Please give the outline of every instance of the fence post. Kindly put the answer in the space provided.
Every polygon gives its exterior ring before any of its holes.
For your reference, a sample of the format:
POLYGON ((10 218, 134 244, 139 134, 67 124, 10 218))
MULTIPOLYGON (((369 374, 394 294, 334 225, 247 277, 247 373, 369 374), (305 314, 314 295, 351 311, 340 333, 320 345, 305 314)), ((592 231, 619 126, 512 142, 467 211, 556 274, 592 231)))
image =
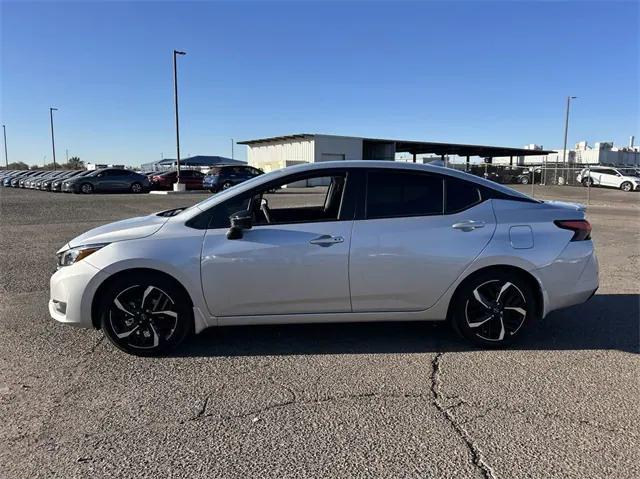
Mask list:
POLYGON ((533 199, 534 197, 534 193, 535 175, 535 167, 531 167, 531 172, 530 170, 531 178, 531 195, 533 199))
POLYGON ((590 203, 590 190, 592 179, 591 181, 590 174, 590 167, 588 164, 587 171, 587 179, 588 177, 587 184, 587 204, 589 207, 590 203))

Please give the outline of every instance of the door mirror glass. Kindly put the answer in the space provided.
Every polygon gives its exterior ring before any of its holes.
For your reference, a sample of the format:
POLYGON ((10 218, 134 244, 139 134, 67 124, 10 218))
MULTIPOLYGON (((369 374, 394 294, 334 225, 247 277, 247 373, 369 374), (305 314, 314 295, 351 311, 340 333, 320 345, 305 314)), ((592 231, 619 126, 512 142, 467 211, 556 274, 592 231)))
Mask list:
POLYGON ((243 237, 242 231, 247 230, 252 228, 252 218, 251 214, 246 211, 241 211, 233 214, 230 218, 231 226, 227 233, 227 239, 239 239, 243 237))

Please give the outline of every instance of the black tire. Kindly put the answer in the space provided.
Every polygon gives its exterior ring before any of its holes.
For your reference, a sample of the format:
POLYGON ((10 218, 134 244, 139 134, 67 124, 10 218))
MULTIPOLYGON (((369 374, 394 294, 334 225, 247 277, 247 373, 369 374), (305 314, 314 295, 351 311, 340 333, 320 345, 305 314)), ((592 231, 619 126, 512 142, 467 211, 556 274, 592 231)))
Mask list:
POLYGON ((92 185, 89 183, 84 183, 79 187, 79 191, 84 194, 92 194, 94 190, 93 185, 92 185))
POLYGON ((222 185, 221 189, 224 190, 225 190, 233 186, 233 183, 229 181, 225 181, 222 185))
POLYGON ((212 193, 216 193, 217 191, 217 189, 213 188, 209 188, 209 191, 212 193))
POLYGON ((627 181, 625 181, 620 185, 620 189, 623 191, 628 192, 633 191, 633 186, 631 182, 627 181))
POLYGON ((132 193, 137 194, 141 193, 145 190, 144 189, 142 184, 138 182, 135 182, 131 184, 130 189, 132 193))
POLYGON ((524 185, 528 184, 529 182, 529 178, 526 176, 524 176, 520 178, 520 183, 524 185))
POLYGON ((593 179, 590 177, 588 177, 582 180, 582 182, 583 186, 588 187, 592 187, 593 185, 593 179))
POLYGON ((452 299, 452 305, 449 319, 457 333, 463 337, 483 347, 501 347, 509 344, 521 336, 523 331, 536 315, 537 308, 535 295, 528 281, 518 274, 499 270, 489 271, 478 274, 463 282, 452 299))
POLYGON ((147 274, 134 274, 126 276, 122 276, 110 284, 103 295, 100 311, 100 323, 102 331, 112 344, 126 353, 138 356, 156 356, 164 354, 176 347, 193 332, 193 314, 190 301, 183 289, 172 280, 163 276, 147 274))

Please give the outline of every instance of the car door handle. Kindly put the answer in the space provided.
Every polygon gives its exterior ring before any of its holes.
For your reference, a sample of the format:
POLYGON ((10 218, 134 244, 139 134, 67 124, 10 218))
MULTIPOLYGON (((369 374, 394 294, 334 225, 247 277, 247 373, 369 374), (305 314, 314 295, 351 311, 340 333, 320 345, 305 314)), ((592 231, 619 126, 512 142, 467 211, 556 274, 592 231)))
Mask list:
POLYGON ((313 239, 309 241, 310 244, 322 246, 326 247, 335 244, 344 242, 344 238, 341 236, 322 235, 317 238, 313 239))
POLYGON ((458 223, 452 224, 452 228, 461 230, 467 232, 486 226, 484 222, 480 221, 468 220, 470 221, 465 221, 458 223))

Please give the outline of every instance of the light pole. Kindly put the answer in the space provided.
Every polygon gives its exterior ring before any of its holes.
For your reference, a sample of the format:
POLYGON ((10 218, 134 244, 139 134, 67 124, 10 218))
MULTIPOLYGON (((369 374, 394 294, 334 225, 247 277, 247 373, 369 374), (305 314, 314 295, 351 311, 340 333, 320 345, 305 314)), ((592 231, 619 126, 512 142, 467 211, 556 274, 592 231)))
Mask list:
MULTIPOLYGON (((564 139, 563 152, 563 169, 566 177, 566 164, 567 143, 568 131, 569 119, 570 103, 572 99, 576 99, 576 96, 568 96, 567 99, 565 119, 564 139)), ((555 170, 554 179, 555 179, 554 183, 557 183, 557 161, 555 170)), ((565 179, 565 185, 566 183, 566 178, 565 179)))
POLYGON ((234 159, 234 140, 232 137, 231 142, 231 158, 234 159))
POLYGON ((177 55, 186 55, 186 52, 178 51, 173 49, 173 58, 174 80, 174 90, 175 112, 176 137, 177 167, 176 182, 174 185, 174 191, 180 191, 183 189, 183 185, 180 184, 180 153, 179 130, 178 98, 177 64, 177 55))
POLYGON ((4 144, 5 160, 6 168, 8 171, 8 159, 7 150, 6 131, 6 127, 3 123, 2 127, 3 127, 4 144))
POLYGON ((50 115, 51 135, 52 143, 53 163, 53 167, 54 171, 56 170, 56 166, 55 145, 54 132, 53 115, 53 111, 57 111, 59 109, 55 108, 51 108, 50 106, 49 111, 50 109, 50 115))

